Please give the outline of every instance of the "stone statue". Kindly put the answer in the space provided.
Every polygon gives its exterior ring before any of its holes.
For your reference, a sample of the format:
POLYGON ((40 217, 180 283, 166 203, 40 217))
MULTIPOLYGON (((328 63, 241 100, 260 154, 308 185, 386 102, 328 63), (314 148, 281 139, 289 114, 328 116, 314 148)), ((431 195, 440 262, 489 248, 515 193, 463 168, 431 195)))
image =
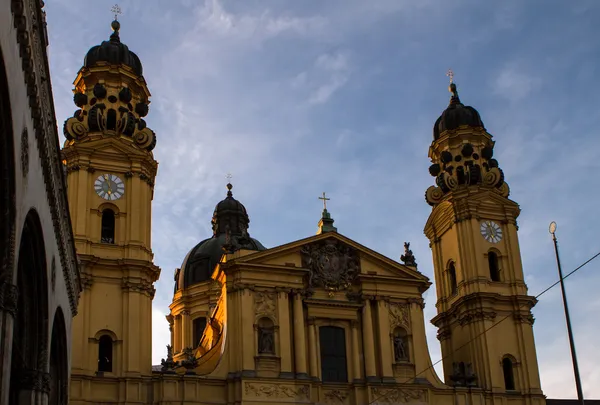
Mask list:
POLYGON ((259 335, 258 350, 259 354, 275 354, 274 345, 274 329, 271 327, 259 327, 258 331, 259 335))
POLYGON ((181 361, 181 365, 186 368, 188 374, 191 373, 193 374, 193 368, 194 370, 197 366, 197 360, 198 360, 195 356, 193 349, 190 347, 188 347, 183 350, 184 357, 185 355, 184 360, 181 361))
POLYGON ((167 345, 167 359, 162 359, 161 362, 162 370, 163 372, 167 372, 171 371, 175 368, 177 367, 177 363, 173 360, 173 357, 171 345, 167 345))
POLYGON ((401 255, 401 260, 406 266, 410 266, 417 267, 417 264, 415 258, 411 249, 410 248, 410 242, 405 242, 404 245, 405 251, 404 255, 401 255))
POLYGON ((394 350, 394 358, 396 362, 408 360, 408 356, 407 354, 405 337, 400 335, 395 335, 393 340, 394 350))

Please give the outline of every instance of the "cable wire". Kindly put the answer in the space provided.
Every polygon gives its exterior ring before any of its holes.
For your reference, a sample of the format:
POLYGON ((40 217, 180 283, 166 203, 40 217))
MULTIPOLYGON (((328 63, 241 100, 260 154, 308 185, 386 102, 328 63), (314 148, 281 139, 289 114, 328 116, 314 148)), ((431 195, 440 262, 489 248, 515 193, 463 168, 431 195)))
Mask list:
MULTIPOLYGON (((444 356, 434 363, 413 376, 400 384, 405 384, 432 368, 454 353, 470 344, 496 326, 508 318, 513 314, 509 314, 504 317, 467 342, 451 352, 444 356)), ((563 280, 567 278, 576 272, 595 259, 600 256, 600 251, 589 259, 563 277, 563 280)), ((560 279, 535 296, 536 300, 550 290, 560 283, 560 279)), ((387 397, 391 392, 380 395, 371 401, 366 405, 371 405, 378 401, 387 397)), ((518 308, 521 309, 523 305, 518 308)))

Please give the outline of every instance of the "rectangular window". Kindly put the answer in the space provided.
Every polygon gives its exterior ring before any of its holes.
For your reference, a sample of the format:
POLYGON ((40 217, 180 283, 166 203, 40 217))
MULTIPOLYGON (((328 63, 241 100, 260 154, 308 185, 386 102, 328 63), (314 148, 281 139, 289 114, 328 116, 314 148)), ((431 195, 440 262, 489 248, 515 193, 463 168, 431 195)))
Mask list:
POLYGON ((343 327, 323 326, 319 328, 319 332, 321 361, 321 376, 323 382, 348 382, 346 352, 345 331, 343 327))

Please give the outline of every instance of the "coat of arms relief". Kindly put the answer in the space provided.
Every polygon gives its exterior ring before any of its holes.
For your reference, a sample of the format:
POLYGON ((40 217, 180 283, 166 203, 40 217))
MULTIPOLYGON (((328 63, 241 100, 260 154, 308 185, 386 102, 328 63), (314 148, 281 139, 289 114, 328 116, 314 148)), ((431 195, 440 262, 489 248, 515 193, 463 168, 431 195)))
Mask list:
POLYGON ((310 270, 308 281, 308 289, 322 288, 331 292, 348 289, 356 277, 360 272, 360 260, 357 251, 351 247, 335 239, 331 238, 302 247, 301 251, 302 259, 302 266, 310 270))

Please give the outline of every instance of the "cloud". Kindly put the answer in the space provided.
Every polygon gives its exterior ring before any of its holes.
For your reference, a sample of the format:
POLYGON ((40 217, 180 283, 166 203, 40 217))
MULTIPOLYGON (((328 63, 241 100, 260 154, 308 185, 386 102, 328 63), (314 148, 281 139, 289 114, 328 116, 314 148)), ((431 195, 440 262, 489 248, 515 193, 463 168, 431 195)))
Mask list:
POLYGON ((520 100, 528 96, 539 88, 542 82, 540 78, 526 73, 521 69, 513 65, 507 65, 498 74, 494 83, 494 93, 503 97, 509 100, 520 100))

